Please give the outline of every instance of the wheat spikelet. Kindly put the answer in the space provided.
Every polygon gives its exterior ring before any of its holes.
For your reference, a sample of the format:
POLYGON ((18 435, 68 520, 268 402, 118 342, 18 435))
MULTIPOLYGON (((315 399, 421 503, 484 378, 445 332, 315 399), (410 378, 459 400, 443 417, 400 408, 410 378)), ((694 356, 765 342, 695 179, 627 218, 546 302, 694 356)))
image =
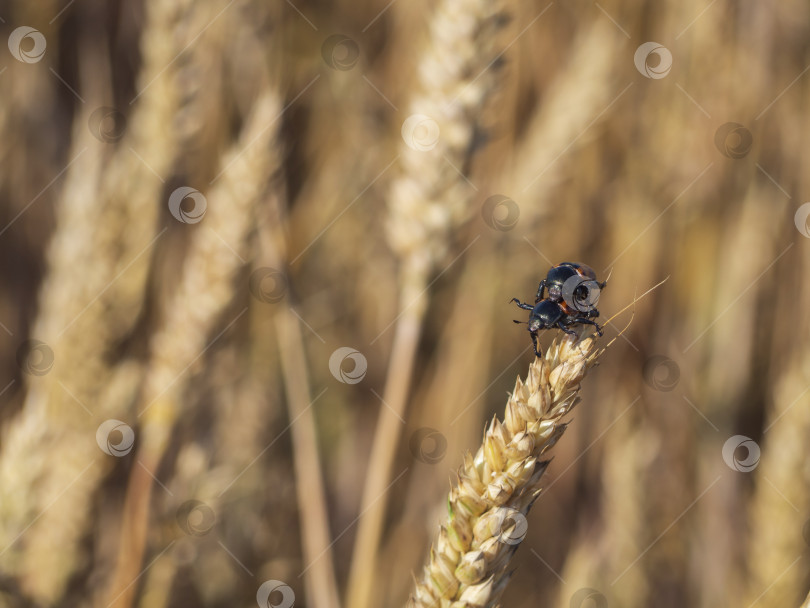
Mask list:
POLYGON ((447 0, 438 6, 431 23, 430 44, 423 55, 418 69, 419 79, 418 88, 408 107, 411 116, 422 115, 427 118, 420 126, 427 130, 424 136, 404 129, 403 136, 417 140, 416 145, 411 141, 400 144, 400 162, 404 174, 393 182, 388 200, 387 241, 402 262, 405 279, 415 284, 404 284, 409 303, 413 298, 410 287, 421 291, 423 279, 436 264, 444 260, 448 250, 448 232, 469 217, 468 202, 473 191, 459 173, 467 165, 478 115, 497 83, 497 70, 489 64, 495 59, 498 27, 504 17, 502 4, 475 0, 447 0), (429 133, 434 124, 439 133, 429 133))
MULTIPOLYGON (((132 390, 109 390, 120 386, 119 377, 133 390, 137 385, 126 380, 132 370, 127 366, 123 375, 112 371, 106 359, 114 340, 130 330, 140 308, 150 255, 142 255, 152 239, 158 207, 154 203, 162 185, 150 171, 166 172, 173 156, 172 138, 163 136, 177 105, 172 71, 165 68, 184 40, 173 35, 183 16, 183 4, 154 1, 147 5, 148 22, 143 41, 144 61, 142 86, 151 83, 133 114, 125 144, 137 147, 150 170, 124 146, 118 148, 103 172, 102 159, 111 150, 90 135, 85 112, 80 114, 74 128, 74 140, 69 157, 72 161, 57 212, 57 230, 47 250, 49 272, 40 290, 40 310, 31 335, 46 342, 56 355, 53 371, 29 384, 23 411, 6 430, 0 462, 0 485, 16 499, 0 504, 0 545, 8 549, 25 532, 22 542, 2 556, 8 571, 19 571, 26 593, 49 605, 57 599, 77 564, 77 543, 89 520, 88 502, 104 471, 98 463, 104 456, 91 439, 99 420, 85 417, 78 408, 86 403, 101 420, 120 413, 133 395, 132 390), (48 508, 58 496, 59 508, 48 508), (117 281, 125 269, 128 275, 117 281)), ((83 61, 83 70, 97 69, 98 63, 83 61)))
POLYGON ((147 470, 156 470, 168 445, 174 424, 183 409, 181 397, 186 382, 182 380, 186 371, 206 349, 206 342, 216 321, 232 297, 232 278, 242 263, 239 251, 246 252, 247 236, 253 225, 253 208, 263 194, 268 180, 278 167, 278 151, 274 144, 281 107, 278 94, 272 87, 260 96, 238 142, 224 158, 222 176, 210 192, 206 216, 193 237, 177 290, 167 303, 161 324, 151 341, 151 363, 141 398, 142 429, 138 458, 143 464, 142 470, 135 469, 129 481, 117 570, 109 596, 110 605, 130 606, 135 589, 131 584, 138 574, 144 549, 152 479, 147 470))
POLYGON ((539 483, 550 461, 541 459, 542 455, 555 444, 567 427, 563 419, 576 404, 581 380, 600 353, 594 350, 595 339, 591 337, 575 339, 567 336, 549 347, 544 356, 533 361, 525 381, 517 380, 514 391, 508 400, 503 423, 495 417, 487 428, 481 445, 475 454, 467 453, 458 474, 458 483, 451 489, 448 499, 449 516, 430 552, 429 561, 408 603, 409 608, 490 608, 495 606, 509 579, 506 569, 519 541, 507 535, 517 533, 519 514, 525 515, 541 491, 539 483))
POLYGON ((386 503, 385 491, 399 435, 401 414, 404 410, 425 308, 428 277, 449 252, 448 234, 470 216, 468 205, 473 190, 460 173, 466 168, 471 154, 478 115, 495 86, 497 75, 493 67, 498 31, 504 19, 502 3, 482 0, 446 0, 438 5, 431 22, 430 41, 419 62, 417 91, 408 105, 410 116, 403 125, 403 142, 400 146, 401 176, 393 182, 388 198, 387 240, 400 262, 400 315, 397 321, 383 400, 396 415, 380 415, 361 504, 364 515, 360 520, 348 585, 347 604, 357 608, 367 608, 372 594, 375 558, 383 525, 386 503), (426 129, 423 135, 416 131, 426 129))
MULTIPOLYGON (((493 309, 504 308, 503 298, 496 295, 503 293, 503 263, 489 243, 482 243, 481 247, 472 248, 463 262, 466 268, 460 280, 458 291, 468 296, 454 300, 453 308, 443 325, 435 354, 429 364, 429 375, 414 393, 407 423, 415 428, 429 426, 438 429, 454 429, 454 433, 446 433, 446 454, 458 454, 478 438, 481 411, 485 407, 485 400, 480 399, 491 379, 489 373, 495 352, 489 347, 498 328, 496 324, 479 322, 497 316, 493 309), (468 404, 465 415, 460 415, 460 404, 468 404)), ((434 518, 425 515, 442 511, 435 498, 446 490, 446 481, 431 468, 411 469, 404 499, 403 515, 384 542, 384 561, 390 564, 391 576, 421 564, 423 548, 433 536, 434 518)), ((407 593, 410 583, 408 579, 398 576, 386 589, 386 599, 390 602, 397 601, 407 593)), ((516 327, 515 335, 525 334, 516 327)))

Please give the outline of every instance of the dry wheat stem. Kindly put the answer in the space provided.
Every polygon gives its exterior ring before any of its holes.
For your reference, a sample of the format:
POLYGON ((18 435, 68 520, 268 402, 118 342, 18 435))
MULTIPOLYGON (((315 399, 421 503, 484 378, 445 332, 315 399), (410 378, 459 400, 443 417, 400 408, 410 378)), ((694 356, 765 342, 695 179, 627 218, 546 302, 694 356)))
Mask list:
POLYGON ((279 348, 290 420, 294 421, 290 429, 293 441, 296 488, 301 525, 302 546, 307 567, 305 573, 306 596, 313 606, 328 608, 339 608, 340 604, 335 575, 325 493, 320 466, 320 457, 317 442, 317 432, 314 414, 310 405, 312 401, 302 335, 298 319, 286 308, 275 316, 279 348))
MULTIPOLYGON (((313 410, 309 376, 300 323, 286 299, 279 303, 280 308, 274 318, 289 419, 292 423, 290 428, 302 541, 303 559, 307 565, 304 571, 304 580, 307 600, 315 606, 326 608, 340 608, 340 601, 335 573, 333 545, 330 535, 328 510, 317 437, 317 426, 313 410)), ((283 185, 279 184, 269 195, 258 223, 258 237, 262 253, 260 259, 276 269, 287 266, 287 242, 282 228, 287 220, 282 204, 287 195, 283 185)))
POLYGON ((467 166, 480 113, 497 82, 497 72, 491 65, 496 55, 497 35, 503 20, 503 5, 483 0, 444 0, 437 7, 431 21, 430 39, 419 61, 417 86, 407 108, 411 117, 419 117, 420 127, 429 131, 434 124, 439 133, 436 140, 424 141, 415 127, 411 133, 403 131, 404 142, 400 146, 400 162, 404 173, 393 182, 388 198, 387 241, 400 261, 400 315, 397 321, 383 398, 387 406, 379 417, 360 508, 361 514, 348 581, 347 604, 355 608, 368 608, 372 601, 377 555, 387 503, 387 490, 404 412, 427 299, 428 278, 449 252, 449 234, 469 217, 470 186, 457 170, 467 166))
POLYGON ((416 584, 408 604, 409 608, 494 608, 510 577, 506 569, 525 532, 519 525, 541 491, 540 481, 550 461, 541 458, 558 440, 567 426, 563 419, 577 403, 581 380, 602 351, 595 350, 594 336, 575 338, 566 335, 559 343, 555 340, 542 358, 533 359, 525 382, 517 379, 514 391, 508 399, 503 422, 494 417, 485 432, 482 443, 475 454, 467 453, 458 472, 458 479, 448 495, 448 517, 431 549, 429 560, 416 584))

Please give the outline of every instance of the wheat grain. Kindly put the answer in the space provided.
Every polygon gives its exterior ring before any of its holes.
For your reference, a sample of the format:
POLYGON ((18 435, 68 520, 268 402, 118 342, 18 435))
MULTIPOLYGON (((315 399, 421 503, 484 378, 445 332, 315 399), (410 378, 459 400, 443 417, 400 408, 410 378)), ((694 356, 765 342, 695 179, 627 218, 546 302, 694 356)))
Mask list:
POLYGON ((576 404, 581 380, 600 353, 594 350, 595 338, 567 338, 553 342, 542 358, 537 358, 531 363, 526 381, 518 380, 507 403, 503 423, 495 417, 487 428, 481 445, 475 454, 467 453, 458 474, 458 483, 451 489, 448 499, 449 518, 441 528, 421 578, 417 581, 408 605, 412 608, 489 608, 495 606, 509 579, 506 569, 517 546, 518 519, 526 514, 541 491, 539 484, 550 461, 540 459, 558 440, 568 425, 562 420, 576 404))

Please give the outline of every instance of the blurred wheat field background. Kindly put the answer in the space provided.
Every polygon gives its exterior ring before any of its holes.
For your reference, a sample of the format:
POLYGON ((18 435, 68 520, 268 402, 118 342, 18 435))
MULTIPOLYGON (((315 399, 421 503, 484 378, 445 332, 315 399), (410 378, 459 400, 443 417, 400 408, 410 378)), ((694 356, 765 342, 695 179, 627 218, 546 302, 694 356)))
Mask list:
MULTIPOLYGON (((800 607, 810 589, 810 353, 805 346, 810 335, 810 6, 805 2, 520 2, 472 0, 347 2, 222 0, 0 1, 0 144, 0 607, 404 607, 447 512, 447 493, 457 471, 534 357, 522 312, 509 299, 529 300, 552 263, 584 261, 609 280, 598 304, 603 322, 667 276, 666 282, 606 326, 600 347, 617 338, 582 382, 581 400, 555 448, 499 605, 521 607, 800 607)), ((540 335, 546 348, 557 330, 540 335)))

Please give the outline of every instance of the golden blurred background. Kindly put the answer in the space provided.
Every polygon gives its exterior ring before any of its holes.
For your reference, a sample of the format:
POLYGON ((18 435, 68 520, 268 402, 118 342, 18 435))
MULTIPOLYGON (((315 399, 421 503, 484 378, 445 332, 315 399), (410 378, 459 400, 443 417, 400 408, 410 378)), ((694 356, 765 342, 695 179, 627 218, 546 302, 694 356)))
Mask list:
POLYGON ((599 302, 603 322, 657 282, 669 280, 605 326, 605 345, 630 321, 583 382, 582 400, 557 447, 500 605, 516 607, 798 607, 810 587, 810 354, 807 350, 810 301, 810 4, 797 1, 747 3, 716 0, 673 2, 348 1, 164 0, 0 1, 0 139, 0 396, 0 607, 285 607, 403 607, 445 512, 446 493, 465 450, 477 449, 486 420, 502 413, 507 395, 534 355, 513 298, 529 301, 553 262, 586 262, 609 281, 599 302))

